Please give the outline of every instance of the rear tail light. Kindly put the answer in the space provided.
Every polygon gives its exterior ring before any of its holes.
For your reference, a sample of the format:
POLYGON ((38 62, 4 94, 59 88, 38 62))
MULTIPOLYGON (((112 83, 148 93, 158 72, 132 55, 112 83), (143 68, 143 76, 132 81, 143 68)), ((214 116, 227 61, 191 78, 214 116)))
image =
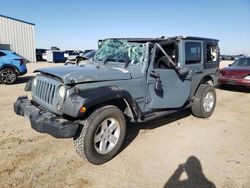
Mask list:
POLYGON ((13 60, 20 61, 20 66, 24 64, 25 64, 25 60, 23 59, 15 59, 13 60))

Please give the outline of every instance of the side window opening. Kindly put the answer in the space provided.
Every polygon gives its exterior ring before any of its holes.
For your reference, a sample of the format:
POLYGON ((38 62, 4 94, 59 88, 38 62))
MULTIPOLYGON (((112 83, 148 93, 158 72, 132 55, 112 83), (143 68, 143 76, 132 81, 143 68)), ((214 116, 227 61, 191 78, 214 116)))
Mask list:
POLYGON ((206 50, 206 55, 208 64, 210 62, 214 62, 218 61, 219 53, 218 46, 215 44, 208 44, 206 50))
POLYGON ((186 42, 185 45, 185 64, 189 65, 190 64, 197 64, 201 63, 201 43, 197 42, 186 42))
MULTIPOLYGON (((157 49, 155 55, 154 64, 154 68, 159 69, 170 69, 174 68, 174 67, 168 59, 163 53, 160 49, 157 49)), ((170 43, 172 44, 162 45, 161 45, 164 50, 169 56, 172 60, 173 62, 177 64, 178 62, 177 45, 174 43, 170 43)))

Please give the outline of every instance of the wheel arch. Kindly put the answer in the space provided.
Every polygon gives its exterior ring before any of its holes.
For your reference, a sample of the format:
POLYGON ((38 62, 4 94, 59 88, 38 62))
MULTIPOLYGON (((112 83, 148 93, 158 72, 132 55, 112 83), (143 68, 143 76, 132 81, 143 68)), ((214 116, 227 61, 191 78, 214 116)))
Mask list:
POLYGON ((113 105, 117 107, 123 112, 126 117, 132 121, 139 119, 142 115, 142 112, 140 108, 137 103, 136 103, 132 97, 129 92, 117 86, 103 86, 101 87, 84 90, 78 90, 70 96, 65 100, 65 105, 64 112, 67 114, 77 118, 85 118, 91 114, 94 111, 101 106, 108 105, 113 105), (83 105, 86 109, 86 113, 81 113, 79 110, 83 105), (77 102, 77 105, 72 106, 72 104, 76 104, 77 102))
POLYGON ((4 65, 0 68, 0 71, 6 68, 10 68, 14 69, 18 76, 20 74, 19 69, 18 71, 17 67, 13 66, 15 65, 6 64, 4 65))
POLYGON ((87 116, 94 112, 95 110, 103 106, 111 105, 115 106, 121 110, 124 114, 127 120, 133 120, 133 121, 138 118, 137 117, 136 113, 130 105, 127 99, 122 97, 120 98, 114 98, 95 105, 89 107, 87 114, 86 114, 87 116))
POLYGON ((204 84, 210 84, 208 85, 214 86, 215 80, 214 82, 214 78, 210 75, 205 75, 201 80, 199 84, 199 85, 204 84), (213 85, 212 85, 208 82, 211 81, 213 85))
POLYGON ((215 81, 212 75, 208 74, 206 75, 202 78, 197 86, 194 91, 193 94, 194 96, 196 94, 198 89, 200 86, 200 85, 204 84, 208 84, 214 87, 215 83, 215 81), (211 80, 212 84, 208 83, 209 80, 210 82, 211 80))

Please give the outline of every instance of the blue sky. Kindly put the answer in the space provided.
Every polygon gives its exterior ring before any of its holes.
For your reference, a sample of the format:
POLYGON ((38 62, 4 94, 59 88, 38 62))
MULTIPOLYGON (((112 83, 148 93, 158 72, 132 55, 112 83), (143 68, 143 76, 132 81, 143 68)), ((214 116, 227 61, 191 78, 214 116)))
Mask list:
POLYGON ((36 24, 35 29, 36 47, 43 48, 48 48, 52 46, 57 46, 62 49, 81 49, 96 48, 98 39, 112 37, 153 37, 182 35, 201 36, 205 37, 216 38, 220 40, 221 53, 232 54, 246 53, 250 55, 250 0, 209 0, 205 1, 199 0, 191 0, 187 1, 181 0, 170 1, 166 0, 126 0, 122 1, 114 0, 99 1, 95 0, 90 1, 78 0, 65 1, 53 0, 55 1, 47 0, 38 1, 32 0, 0 0, 0 14, 11 17, 31 22, 36 24))

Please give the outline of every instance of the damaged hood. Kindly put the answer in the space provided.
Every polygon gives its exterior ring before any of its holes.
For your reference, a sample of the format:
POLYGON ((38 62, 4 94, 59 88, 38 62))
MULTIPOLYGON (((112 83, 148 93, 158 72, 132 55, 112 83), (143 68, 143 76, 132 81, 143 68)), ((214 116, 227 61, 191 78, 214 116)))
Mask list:
POLYGON ((131 75, 129 71, 126 69, 119 67, 110 66, 106 66, 98 64, 85 64, 80 66, 74 65, 68 65, 52 67, 38 69, 33 72, 39 72, 52 75, 62 79, 65 84, 71 84, 87 82, 104 81, 120 80, 124 80, 131 79, 131 75))

